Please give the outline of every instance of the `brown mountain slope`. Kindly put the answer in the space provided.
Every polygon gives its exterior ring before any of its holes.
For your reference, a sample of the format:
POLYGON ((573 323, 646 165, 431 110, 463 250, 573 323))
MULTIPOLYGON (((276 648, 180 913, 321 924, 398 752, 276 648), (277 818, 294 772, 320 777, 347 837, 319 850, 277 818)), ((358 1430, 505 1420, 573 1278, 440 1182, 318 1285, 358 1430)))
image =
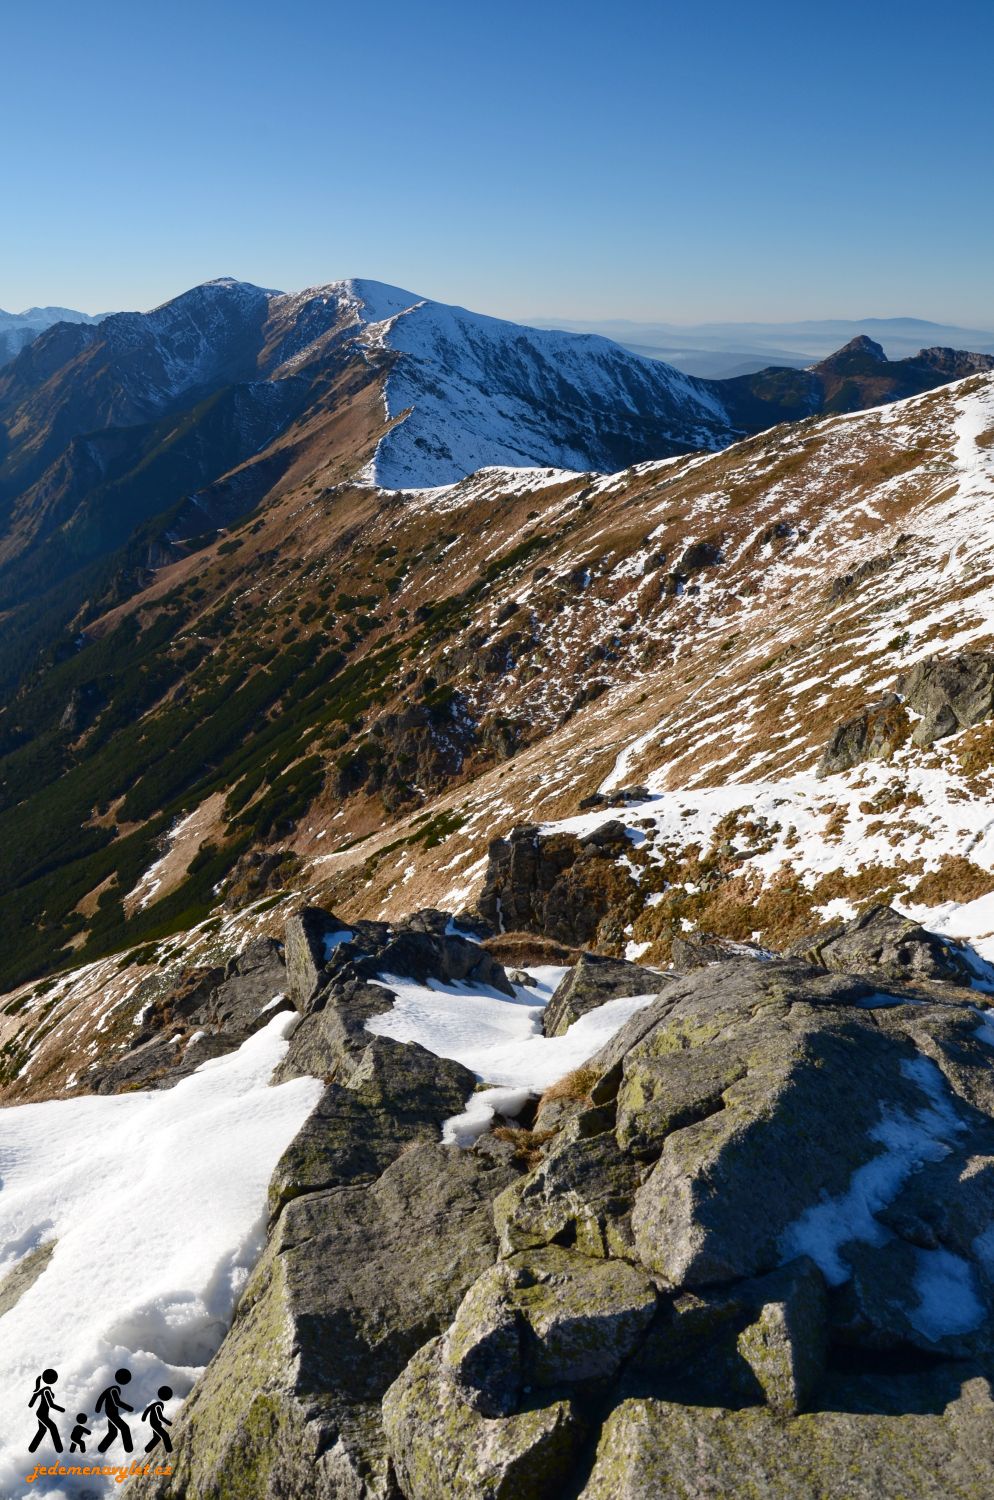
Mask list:
MULTIPOLYGON (((41 787, 0 815, 8 846, 39 873, 15 886, 8 909, 34 912, 36 973, 75 953, 98 966, 66 984, 42 1026, 93 991, 86 1005, 106 1003, 118 960, 99 958, 133 944, 146 965, 224 949, 245 934, 279 929, 285 909, 305 897, 341 906, 351 916, 394 917, 423 905, 472 906, 482 888, 490 841, 516 825, 568 818, 598 789, 650 779, 656 799, 641 814, 658 875, 623 890, 626 918, 606 944, 663 943, 675 923, 721 916, 700 899, 702 873, 780 881, 791 860, 808 894, 797 903, 797 922, 815 923, 830 902, 915 889, 950 857, 982 873, 994 853, 958 831, 984 819, 990 763, 981 737, 966 760, 959 739, 818 783, 812 773, 837 723, 893 686, 917 660, 989 642, 994 381, 983 375, 885 411, 780 428, 715 455, 643 466, 603 479, 547 471, 489 471, 443 491, 388 494, 352 484, 290 487, 222 541, 161 570, 148 589, 87 626, 107 678, 76 679, 65 701, 59 817, 78 806, 85 836, 79 847, 47 852, 47 829, 29 816, 34 799, 54 795, 40 783, 31 740, 4 763, 41 787), (762 802, 765 824, 721 820, 762 802), (137 729, 115 707, 126 692, 138 703, 137 729), (942 794, 937 820, 913 810, 942 794)), ((39 1014, 46 990, 18 992, 3 1040, 22 1061, 46 1046, 39 1014)), ((33 689, 51 702, 87 653, 53 669, 33 689)), ((121 970, 112 990, 130 989, 142 968, 121 970)), ((70 1065, 31 1068, 27 1086, 70 1065)), ((618 815, 584 813, 587 828, 618 815)))

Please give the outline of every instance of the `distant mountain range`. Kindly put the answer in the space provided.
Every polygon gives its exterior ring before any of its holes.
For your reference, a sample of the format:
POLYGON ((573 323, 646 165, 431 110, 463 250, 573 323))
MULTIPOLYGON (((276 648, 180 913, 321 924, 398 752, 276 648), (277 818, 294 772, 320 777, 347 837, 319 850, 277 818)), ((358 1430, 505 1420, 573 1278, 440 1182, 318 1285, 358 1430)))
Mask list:
POLYGON ((100 321, 104 314, 93 316, 71 309, 55 306, 29 308, 21 313, 13 314, 0 309, 0 366, 6 363, 42 332, 57 323, 94 324, 100 321))
MULTIPOLYGON (((0 370, 0 609, 14 609, 46 595, 70 611, 90 567, 143 536, 144 558, 158 558, 237 519, 319 452, 325 483, 357 476, 389 490, 449 485, 488 465, 611 472, 645 461, 718 448, 784 421, 878 405, 994 366, 994 357, 935 347, 891 363, 878 343, 862 336, 808 370, 778 367, 724 381, 702 381, 596 335, 531 329, 435 302, 378 282, 351 279, 289 295, 221 277, 148 312, 50 325, 0 370)), ((0 678, 7 646, 20 656, 19 632, 11 621, 0 644, 0 678)))
POLYGON ((646 357, 663 360, 688 374, 704 378, 730 378, 758 371, 770 365, 808 367, 856 337, 867 336, 880 343, 890 358, 906 358, 926 346, 943 346, 994 354, 994 331, 949 325, 916 318, 870 318, 858 320, 831 319, 778 323, 744 322, 685 324, 623 320, 535 320, 536 326, 600 334, 646 357))

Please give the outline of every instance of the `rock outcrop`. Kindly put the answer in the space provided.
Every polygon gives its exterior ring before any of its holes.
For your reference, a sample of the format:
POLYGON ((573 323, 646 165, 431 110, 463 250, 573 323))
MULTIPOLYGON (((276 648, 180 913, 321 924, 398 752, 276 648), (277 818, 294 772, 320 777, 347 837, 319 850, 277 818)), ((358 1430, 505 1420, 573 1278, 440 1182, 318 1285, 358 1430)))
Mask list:
POLYGON ((908 739, 911 732, 910 718, 896 693, 890 693, 837 726, 823 752, 817 774, 822 777, 846 770, 864 761, 889 760, 897 749, 908 739))
POLYGON ((618 855, 631 855, 632 847, 621 822, 613 819, 584 837, 563 833, 541 836, 537 827, 525 826, 513 829, 508 838, 490 843, 488 868, 479 902, 480 914, 500 932, 530 931, 569 945, 616 947, 623 942, 625 925, 641 910, 642 901, 638 886, 618 855))
MULTIPOLYGON (((372 986, 350 962, 326 975, 297 1031, 334 1079, 273 1175, 270 1239, 224 1343, 189 1399, 177 1428, 176 1472, 149 1491, 161 1500, 281 1500, 305 1494, 323 1500, 627 1500, 754 1492, 771 1500, 900 1500, 909 1495, 983 1495, 993 1486, 994 1374, 994 1028, 961 987, 962 974, 930 937, 885 908, 835 934, 809 961, 736 957, 663 981, 665 987, 588 1062, 568 1111, 547 1113, 525 1156, 498 1130, 464 1151, 439 1144, 438 1128, 474 1085, 465 1069, 363 1030, 372 986)), ((639 967, 605 965, 604 980, 631 994, 639 967)), ((600 963, 582 962, 569 978, 596 976, 600 963)))
POLYGON ((994 652, 965 651, 946 657, 934 656, 919 662, 899 679, 898 688, 911 708, 923 716, 911 735, 915 745, 928 746, 937 740, 960 731, 994 716, 994 652))
POLYGON ((981 1493, 994 1471, 970 1446, 989 1427, 992 1345, 987 1327, 994 1289, 985 1246, 994 1236, 994 1202, 987 1181, 994 1129, 989 1036, 970 1003, 880 991, 880 977, 836 976, 798 962, 737 959, 675 981, 594 1059, 591 1101, 546 1144, 540 1164, 502 1191, 494 1206, 503 1258, 471 1287, 443 1340, 418 1355, 387 1395, 387 1440, 405 1496, 488 1493, 535 1497, 558 1492, 548 1470, 528 1488, 514 1463, 525 1449, 571 1470, 562 1492, 608 1498, 741 1493, 744 1481, 766 1497, 940 1494, 936 1471, 953 1493, 981 1493), (561 1364, 546 1349, 557 1317, 583 1334, 580 1351, 561 1364), (585 1483, 578 1434, 566 1439, 578 1417, 601 1432, 585 1483), (451 1457, 457 1442, 466 1448, 463 1467, 451 1457), (915 1440, 901 1448, 902 1420, 915 1440))
POLYGON ((895 690, 838 725, 825 748, 817 770, 820 777, 844 771, 864 761, 887 760, 908 740, 918 747, 929 747, 936 741, 994 717, 994 652, 964 651, 953 655, 927 657, 899 677, 895 690), (908 709, 921 716, 914 726, 908 709))
POLYGON ((319 1500, 394 1500, 396 1494, 384 1447, 380 1403, 388 1386, 420 1348, 449 1324, 465 1292, 496 1255, 490 1201, 510 1170, 482 1154, 433 1144, 417 1145, 401 1154, 374 1183, 310 1193, 287 1204, 242 1298, 232 1330, 186 1405, 177 1437, 173 1475, 149 1491, 165 1500, 205 1500, 206 1496, 245 1497, 307 1496, 319 1500))
POLYGON ((831 970, 842 972, 878 972, 889 979, 905 983, 940 981, 961 985, 969 984, 971 976, 970 967, 960 946, 924 929, 920 924, 885 906, 871 906, 850 921, 833 925, 813 939, 800 941, 792 950, 793 955, 831 970))
POLYGON ((634 963, 584 953, 558 986, 546 1007, 543 1017, 543 1031, 546 1036, 562 1036, 578 1018, 614 998, 650 993, 666 985, 668 980, 634 963))
POLYGON ((78 1089, 107 1095, 126 1089, 157 1089, 170 1087, 210 1059, 235 1050, 279 1010, 291 1011, 294 1007, 286 994, 287 980, 281 945, 266 937, 254 941, 224 967, 193 969, 164 985, 155 977, 138 991, 143 1001, 137 1024, 122 1051, 81 1074, 78 1089))

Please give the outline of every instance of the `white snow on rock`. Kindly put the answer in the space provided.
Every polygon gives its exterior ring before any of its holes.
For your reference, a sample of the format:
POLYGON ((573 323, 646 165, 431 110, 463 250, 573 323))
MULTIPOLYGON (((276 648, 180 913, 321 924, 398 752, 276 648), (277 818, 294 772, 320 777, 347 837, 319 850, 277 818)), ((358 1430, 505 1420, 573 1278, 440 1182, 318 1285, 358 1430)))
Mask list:
MULTIPOLYGON (((271 1088, 269 1078, 286 1051, 287 1014, 279 1014, 229 1056, 209 1061, 169 1090, 13 1106, 0 1112, 0 1281, 31 1249, 55 1241, 54 1253, 38 1279, 0 1320, 0 1494, 92 1495, 114 1489, 113 1480, 38 1478, 27 1492, 22 1482, 37 1460, 51 1463, 47 1442, 35 1457, 26 1450, 36 1426, 27 1402, 43 1367, 57 1369, 56 1399, 67 1411, 56 1415, 65 1443, 77 1411, 89 1413, 93 1450, 106 1425, 94 1413, 96 1399, 120 1365, 133 1371, 127 1397, 137 1413, 130 1422, 140 1456, 147 1436, 138 1418, 162 1383, 176 1393, 166 1412, 171 1415, 224 1338, 238 1296, 264 1243, 266 1191, 275 1164, 314 1106, 323 1085, 305 1077, 271 1088)), ((107 1455, 117 1463, 123 1455, 117 1443, 107 1455)))
POLYGON ((631 1016, 655 999, 659 991, 611 1000, 577 1020, 563 1036, 548 1038, 541 1034, 542 1012, 568 968, 530 965, 528 972, 534 983, 516 986, 513 998, 491 987, 431 980, 425 985, 383 973, 378 981, 397 997, 392 1009, 367 1021, 367 1030, 403 1042, 416 1042, 438 1056, 453 1059, 476 1073, 481 1081, 496 1087, 472 1095, 464 1113, 446 1122, 442 1139, 454 1144, 468 1145, 487 1128, 495 1112, 515 1114, 530 1095, 539 1093, 585 1062, 618 1031, 631 1016))
MULTIPOLYGON (((939 1069, 931 1060, 921 1057, 902 1063, 902 1072, 921 1088, 924 1106, 912 1113, 900 1108, 885 1107, 880 1123, 870 1131, 870 1138, 883 1148, 853 1174, 845 1194, 824 1197, 784 1231, 780 1245, 784 1261, 806 1254, 818 1264, 830 1286, 840 1285, 852 1274, 843 1256, 844 1246, 857 1240, 879 1246, 891 1236, 875 1216, 892 1201, 911 1174, 925 1162, 941 1160, 951 1150, 951 1141, 966 1128, 957 1115, 939 1069)), ((931 1337, 963 1330, 970 1325, 957 1321, 970 1314, 962 1283, 959 1297, 952 1294, 949 1285, 957 1278, 948 1265, 924 1262, 917 1283, 921 1303, 914 1320, 931 1337)))

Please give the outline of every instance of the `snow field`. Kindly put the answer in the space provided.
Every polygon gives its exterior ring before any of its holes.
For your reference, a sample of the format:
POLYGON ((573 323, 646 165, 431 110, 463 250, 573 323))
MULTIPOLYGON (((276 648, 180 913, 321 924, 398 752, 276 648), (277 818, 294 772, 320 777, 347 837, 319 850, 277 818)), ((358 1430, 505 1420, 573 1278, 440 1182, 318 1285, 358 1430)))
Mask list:
MULTIPOLYGON (((238 1296, 264 1243, 266 1190, 276 1162, 318 1100, 323 1084, 306 1077, 270 1088, 271 1074, 286 1051, 285 1033, 293 1018, 281 1013, 230 1055, 209 1061, 169 1090, 21 1105, 0 1111, 0 1280, 32 1249, 54 1241, 54 1254, 37 1280, 0 1320, 0 1494, 21 1493, 35 1419, 27 1404, 40 1370, 55 1367, 64 1441, 77 1410, 94 1415, 95 1399, 122 1364, 132 1370, 131 1401, 138 1415, 163 1382, 176 1393, 166 1412, 170 1416, 224 1338, 238 1296)), ((70 1497, 72 1481, 40 1477, 30 1493, 70 1497)), ((99 1417, 90 1422, 93 1447, 105 1427, 99 1417)), ((82 1480, 87 1495, 98 1492, 92 1480, 82 1480)), ((132 1419, 136 1440, 144 1429, 132 1419)))

